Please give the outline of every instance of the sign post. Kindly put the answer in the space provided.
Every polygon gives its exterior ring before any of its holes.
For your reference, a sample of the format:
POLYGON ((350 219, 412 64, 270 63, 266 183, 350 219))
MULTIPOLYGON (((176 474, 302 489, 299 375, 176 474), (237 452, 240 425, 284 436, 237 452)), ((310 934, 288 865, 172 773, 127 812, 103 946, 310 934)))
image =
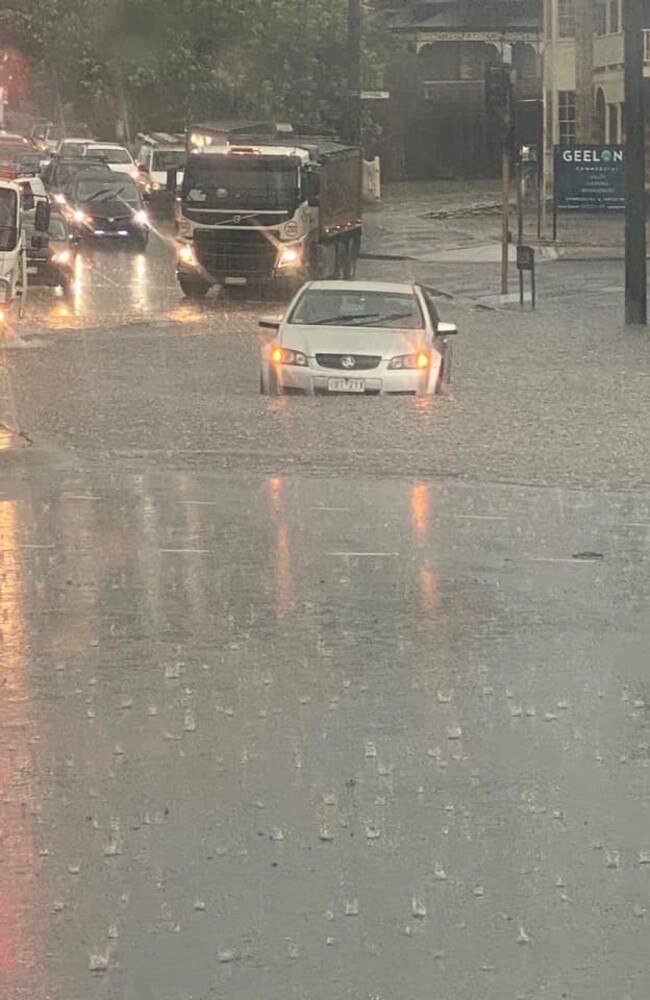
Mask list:
POLYGON ((531 300, 533 310, 536 306, 535 258, 535 252, 533 247, 521 244, 517 246, 517 265, 519 276, 520 304, 522 309, 524 305, 524 272, 529 271, 531 275, 531 300))

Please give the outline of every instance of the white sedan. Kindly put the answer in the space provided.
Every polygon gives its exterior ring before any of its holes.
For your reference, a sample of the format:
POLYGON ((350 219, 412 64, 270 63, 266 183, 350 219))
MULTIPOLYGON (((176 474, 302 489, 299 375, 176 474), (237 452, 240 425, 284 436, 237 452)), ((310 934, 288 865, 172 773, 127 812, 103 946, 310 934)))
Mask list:
POLYGON ((88 142, 81 155, 91 158, 101 156, 111 170, 115 172, 127 174, 136 179, 140 176, 132 156, 128 149, 116 143, 102 142, 88 142))
POLYGON ((451 368, 451 348, 446 338, 457 332, 456 325, 440 322, 431 291, 419 285, 381 282, 314 281, 307 284, 299 291, 282 319, 262 318, 259 326, 276 334, 261 347, 261 392, 272 396, 287 393, 316 394, 399 394, 430 395, 443 391, 449 384, 451 368))

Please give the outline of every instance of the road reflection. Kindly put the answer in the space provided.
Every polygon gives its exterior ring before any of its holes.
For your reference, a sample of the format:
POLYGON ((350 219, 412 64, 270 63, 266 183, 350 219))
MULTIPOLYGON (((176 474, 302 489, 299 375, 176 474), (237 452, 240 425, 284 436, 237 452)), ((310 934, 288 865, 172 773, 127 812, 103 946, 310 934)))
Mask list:
POLYGON ((436 618, 438 606, 438 575, 429 562, 430 556, 428 549, 430 541, 431 527, 431 488, 429 484, 417 483, 411 487, 410 498, 412 537, 414 545, 420 550, 424 550, 422 554, 423 562, 418 571, 418 591, 422 625, 426 629, 436 628, 436 618))
POLYGON ((294 604, 294 598, 293 575, 291 553, 291 535, 285 506, 283 477, 272 476, 268 478, 269 514, 273 530, 274 546, 275 611, 279 620, 285 617, 292 611, 294 604))
POLYGON ((28 666, 28 628, 26 620, 25 576, 18 544, 18 509, 15 502, 3 499, 0 503, 0 658, 2 670, 0 680, 0 820, 3 878, 0 893, 0 984, 2 997, 34 995, 39 975, 42 927, 38 915, 40 911, 33 898, 39 863, 30 828, 30 818, 37 810, 36 794, 31 782, 33 767, 29 738, 32 721, 28 666))

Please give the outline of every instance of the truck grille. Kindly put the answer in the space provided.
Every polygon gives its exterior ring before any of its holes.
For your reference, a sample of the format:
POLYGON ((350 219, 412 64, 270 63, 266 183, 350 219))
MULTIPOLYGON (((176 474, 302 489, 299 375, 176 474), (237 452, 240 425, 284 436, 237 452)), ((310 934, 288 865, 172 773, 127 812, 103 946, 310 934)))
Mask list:
POLYGON ((274 268, 277 256, 276 245, 262 233, 251 229, 236 229, 228 230, 222 229, 218 231, 197 230, 193 235, 199 259, 204 268, 214 277, 225 276, 236 276, 264 278, 270 276, 274 268))
POLYGON ((319 366, 326 368, 341 370, 352 372, 362 371, 374 369, 378 367, 381 361, 381 356, 372 356, 345 354, 316 354, 316 360, 319 366), (354 365, 350 365, 350 360, 354 360, 354 365), (345 358, 346 363, 343 362, 345 358))

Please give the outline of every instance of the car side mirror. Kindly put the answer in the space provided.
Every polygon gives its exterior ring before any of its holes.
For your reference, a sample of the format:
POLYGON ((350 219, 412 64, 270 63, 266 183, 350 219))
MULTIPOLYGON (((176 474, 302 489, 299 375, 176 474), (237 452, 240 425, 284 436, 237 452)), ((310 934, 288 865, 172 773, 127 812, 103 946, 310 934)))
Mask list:
POLYGON ((436 336, 442 338, 458 334, 458 329, 456 324, 445 322, 439 322, 436 331, 436 336))
POLYGON ((269 317, 263 317, 259 322, 259 326, 263 329, 271 330, 277 332, 279 329, 281 324, 281 320, 277 318, 269 317))
POLYGON ((41 200, 36 206, 34 225, 35 230, 39 232, 45 233, 49 230, 51 217, 51 207, 50 202, 41 200))

